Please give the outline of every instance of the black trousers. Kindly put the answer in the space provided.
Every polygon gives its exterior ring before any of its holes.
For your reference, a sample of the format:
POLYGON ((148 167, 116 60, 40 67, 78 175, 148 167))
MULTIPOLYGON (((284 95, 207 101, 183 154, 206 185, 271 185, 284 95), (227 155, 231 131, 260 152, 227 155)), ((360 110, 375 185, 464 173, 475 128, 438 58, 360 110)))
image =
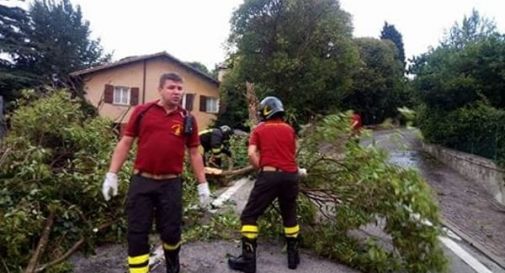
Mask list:
POLYGON ((149 254, 149 249, 148 236, 154 220, 158 231, 163 242, 170 245, 175 245, 179 243, 181 239, 182 209, 182 180, 180 177, 166 180, 155 180, 135 175, 131 179, 127 200, 126 208, 128 227, 127 237, 128 243, 128 256, 135 256, 149 254))
POLYGON ((279 204, 284 227, 292 227, 297 225, 296 214, 296 200, 298 195, 299 189, 298 181, 299 177, 297 173, 276 172, 262 171, 259 174, 250 195, 247 203, 240 217, 242 225, 256 225, 257 220, 264 212, 277 197, 279 204))

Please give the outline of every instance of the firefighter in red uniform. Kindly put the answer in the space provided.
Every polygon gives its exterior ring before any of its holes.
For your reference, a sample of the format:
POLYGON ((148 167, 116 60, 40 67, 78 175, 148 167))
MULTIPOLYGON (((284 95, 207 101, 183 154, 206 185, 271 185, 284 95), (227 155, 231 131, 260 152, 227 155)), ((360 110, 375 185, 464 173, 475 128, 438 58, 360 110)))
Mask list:
POLYGON ((126 127, 124 134, 114 150, 109 170, 103 183, 102 192, 106 200, 117 193, 117 173, 121 168, 136 137, 138 148, 134 166, 134 170, 129 187, 126 205, 128 228, 127 236, 128 242, 128 264, 130 273, 148 273, 149 250, 148 237, 154 219, 162 241, 166 260, 167 273, 178 273, 180 269, 179 260, 179 253, 181 242, 182 204, 182 185, 181 174, 183 166, 185 147, 188 148, 193 171, 199 183, 198 190, 201 206, 206 207, 210 202, 210 192, 205 177, 202 158, 198 151, 199 141, 197 124, 195 119, 179 106, 183 93, 183 81, 181 77, 173 72, 161 75, 158 88, 160 99, 154 102, 143 104, 135 108, 126 127))
POLYGON ((257 224, 257 220, 277 197, 280 206, 281 214, 283 220, 284 232, 287 242, 288 265, 289 269, 295 269, 300 262, 298 250, 298 235, 300 229, 296 219, 296 201, 299 189, 298 185, 299 175, 306 175, 305 169, 299 169, 295 160, 296 138, 294 129, 282 119, 284 112, 282 103, 278 98, 270 96, 262 100, 258 109, 258 114, 262 122, 252 132, 249 140, 248 155, 251 164, 260 171, 247 203, 241 215, 242 253, 239 257, 231 257, 228 262, 230 268, 248 273, 256 273, 256 241, 259 230, 257 224))
POLYGON ((356 138, 357 138, 360 136, 362 125, 362 120, 361 115, 357 112, 353 112, 352 116, 351 117, 351 122, 352 136, 356 138))

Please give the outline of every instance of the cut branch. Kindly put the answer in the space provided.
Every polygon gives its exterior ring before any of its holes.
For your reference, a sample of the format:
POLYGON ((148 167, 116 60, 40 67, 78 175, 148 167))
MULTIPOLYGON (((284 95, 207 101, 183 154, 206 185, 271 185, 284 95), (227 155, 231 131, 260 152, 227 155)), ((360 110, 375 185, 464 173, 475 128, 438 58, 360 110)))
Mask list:
MULTIPOLYGON (((58 264, 64 261, 65 260, 82 246, 85 242, 85 238, 81 237, 79 241, 78 241, 66 252, 60 257, 54 260, 39 267, 34 271, 32 272, 40 272, 51 266, 58 264)), ((115 222, 110 222, 103 224, 97 228, 99 232, 100 231, 112 225, 115 222)))
POLYGON ((255 170, 253 166, 250 165, 243 168, 238 169, 234 170, 222 170, 222 169, 206 167, 204 172, 208 175, 220 177, 230 177, 234 176, 243 175, 253 172, 255 170))
POLYGON ((25 270, 24 273, 33 273, 37 272, 36 270, 39 260, 47 245, 52 227, 54 223, 55 214, 54 210, 51 210, 46 222, 42 235, 38 243, 37 247, 28 264, 28 265, 25 270))

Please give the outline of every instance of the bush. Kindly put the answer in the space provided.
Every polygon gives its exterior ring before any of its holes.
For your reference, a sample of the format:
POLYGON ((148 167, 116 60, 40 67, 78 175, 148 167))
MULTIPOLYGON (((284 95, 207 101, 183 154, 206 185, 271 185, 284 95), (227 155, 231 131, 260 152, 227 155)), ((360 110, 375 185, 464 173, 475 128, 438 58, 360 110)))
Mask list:
POLYGON ((473 105, 460 108, 450 112, 429 110, 425 108, 421 110, 418 122, 425 139, 429 142, 465 152, 482 156, 496 161, 500 164, 505 164, 505 122, 505 111, 497 109, 480 102, 473 105))
MULTIPOLYGON (((0 255, 6 269, 16 272, 26 265, 41 237, 42 231, 49 219, 54 215, 54 223, 50 226, 49 241, 46 249, 51 250, 42 254, 40 264, 46 263, 62 255, 82 238, 84 250, 92 250, 96 243, 107 240, 118 240, 122 238, 125 223, 121 219, 121 200, 116 199, 109 203, 105 203, 101 195, 100 186, 109 161, 115 138, 111 129, 111 122, 100 118, 85 118, 79 104, 70 98, 68 93, 62 90, 35 101, 32 93, 26 92, 26 99, 12 115, 11 128, 1 147, 2 155, 0 165, 0 237, 0 255), (112 229, 104 229, 109 225, 112 229)), ((126 189, 122 186, 121 193, 126 189)))

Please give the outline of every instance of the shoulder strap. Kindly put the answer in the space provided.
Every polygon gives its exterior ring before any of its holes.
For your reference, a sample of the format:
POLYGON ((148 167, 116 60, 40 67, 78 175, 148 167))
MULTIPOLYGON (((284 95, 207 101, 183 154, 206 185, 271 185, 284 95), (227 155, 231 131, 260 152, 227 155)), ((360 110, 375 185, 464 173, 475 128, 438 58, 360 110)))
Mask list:
POLYGON ((145 109, 142 110, 137 117, 135 121, 135 130, 138 136, 139 133, 141 122, 146 112, 153 107, 156 103, 157 102, 152 102, 146 106, 145 109))

